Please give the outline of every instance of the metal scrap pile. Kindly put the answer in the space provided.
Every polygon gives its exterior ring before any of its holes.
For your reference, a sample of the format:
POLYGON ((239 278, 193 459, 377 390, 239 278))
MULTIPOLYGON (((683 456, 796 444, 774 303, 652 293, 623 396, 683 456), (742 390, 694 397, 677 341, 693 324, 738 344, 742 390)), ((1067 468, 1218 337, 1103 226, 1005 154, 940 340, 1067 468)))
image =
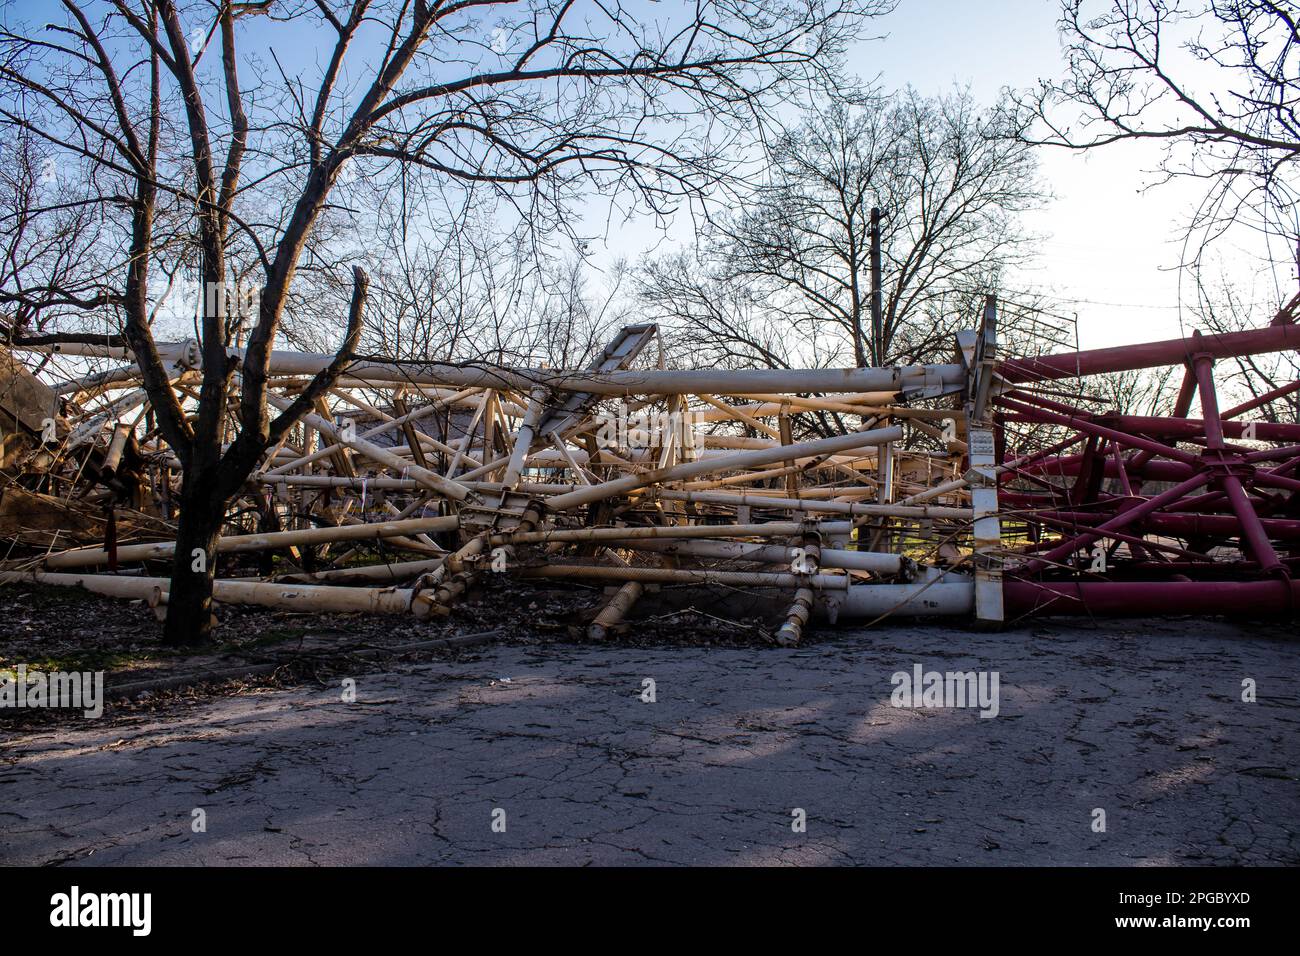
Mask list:
MULTIPOLYGON (((1300 561, 1300 426, 1267 420, 1264 413, 1300 386, 1261 391, 1248 403, 1220 411, 1212 372, 1215 358, 1296 349, 1300 330, 1288 320, 1254 332, 1019 360, 999 358, 995 306, 990 302, 978 330, 958 336, 951 364, 840 370, 676 370, 646 366, 655 327, 627 327, 589 369, 568 371, 360 360, 266 458, 230 511, 218 547, 216 601, 281 607, 446 616, 486 574, 604 588, 607 597, 588 629, 598 639, 627 626, 645 596, 683 587, 746 596, 776 608, 774 637, 796 644, 809 622, 959 614, 996 623, 1031 613, 1290 613, 1300 593, 1292 578, 1300 561), (1175 415, 1161 418, 1122 416, 1062 398, 1061 379, 1165 365, 1186 365, 1175 415), (1198 395, 1202 417, 1187 417, 1198 395)), ((179 464, 159 437, 136 366, 120 347, 80 345, 29 351, 41 374, 6 356, 0 388, 4 483, 0 510, 8 579, 79 585, 100 593, 143 599, 165 614, 179 464), (50 354, 77 361, 120 359, 114 368, 50 384, 50 354)), ((276 351, 269 404, 282 410, 330 356, 276 351)), ((183 343, 159 347, 181 396, 201 377, 196 347, 183 343)))

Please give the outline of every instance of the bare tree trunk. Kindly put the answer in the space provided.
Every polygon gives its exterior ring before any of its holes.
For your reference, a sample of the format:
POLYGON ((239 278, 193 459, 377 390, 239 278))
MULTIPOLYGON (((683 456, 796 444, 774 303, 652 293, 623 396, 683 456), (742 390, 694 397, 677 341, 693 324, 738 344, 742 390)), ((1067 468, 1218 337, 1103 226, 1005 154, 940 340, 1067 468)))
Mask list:
POLYGON ((213 626, 212 600, 217 541, 227 504, 217 496, 210 480, 204 480, 201 474, 192 479, 187 475, 181 498, 174 561, 170 584, 163 643, 174 646, 201 644, 210 640, 213 626))

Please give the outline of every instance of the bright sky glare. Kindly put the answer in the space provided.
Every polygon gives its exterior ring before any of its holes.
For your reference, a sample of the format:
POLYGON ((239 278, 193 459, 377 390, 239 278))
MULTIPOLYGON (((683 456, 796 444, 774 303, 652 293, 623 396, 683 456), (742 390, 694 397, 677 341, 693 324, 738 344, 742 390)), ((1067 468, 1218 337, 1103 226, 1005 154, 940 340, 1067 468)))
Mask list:
MULTIPOLYGON (((1055 197, 1044 209, 1025 218, 1031 231, 1044 237, 1037 266, 1022 279, 1059 298, 1065 314, 1078 313, 1081 344, 1086 348, 1174 337, 1195 326, 1193 317, 1179 307, 1180 225, 1202 194, 1203 184, 1175 181, 1144 192, 1160 159, 1160 148, 1146 144, 1123 144, 1085 154, 1050 148, 1040 150, 1041 175, 1055 197)), ((940 94, 956 85, 968 85, 981 103, 993 103, 1002 87, 1029 88, 1043 78, 1059 78, 1063 64, 1057 28, 1060 0, 902 0, 897 11, 885 20, 886 39, 861 46, 853 69, 863 77, 878 75, 887 89, 910 85, 927 94, 940 94)), ((1274 290, 1239 264, 1233 276, 1266 300, 1274 290)), ((1183 304, 1190 300, 1184 283, 1183 304)))

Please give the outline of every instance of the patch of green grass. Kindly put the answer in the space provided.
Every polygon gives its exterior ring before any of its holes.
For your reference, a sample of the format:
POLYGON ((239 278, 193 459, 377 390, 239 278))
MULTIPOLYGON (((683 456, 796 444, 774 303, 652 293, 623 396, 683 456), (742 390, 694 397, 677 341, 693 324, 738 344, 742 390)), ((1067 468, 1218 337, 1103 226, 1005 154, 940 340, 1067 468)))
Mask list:
MULTIPOLYGON (((89 672, 100 671, 109 672, 125 669, 156 659, 157 655, 147 652, 122 652, 104 651, 86 648, 59 655, 31 658, 21 662, 25 664, 29 675, 35 672, 89 672)), ((16 663, 0 669, 0 678, 13 679, 16 674, 16 663)))

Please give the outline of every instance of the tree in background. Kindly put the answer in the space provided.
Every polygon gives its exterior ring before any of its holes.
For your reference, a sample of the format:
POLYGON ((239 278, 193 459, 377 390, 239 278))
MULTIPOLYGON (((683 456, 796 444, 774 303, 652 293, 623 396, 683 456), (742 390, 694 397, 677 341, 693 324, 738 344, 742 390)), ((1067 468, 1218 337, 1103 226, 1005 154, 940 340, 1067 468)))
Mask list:
POLYGON ((808 112, 770 145, 762 183, 752 189, 737 212, 717 218, 696 248, 654 261, 644 271, 640 290, 644 303, 668 325, 690 330, 704 361, 779 367, 794 364, 839 365, 889 365, 944 360, 951 354, 953 331, 970 323, 986 293, 997 290, 1007 269, 1028 256, 1027 238, 1018 225, 1018 215, 1041 201, 1031 148, 996 129, 997 111, 980 109, 965 92, 929 99, 910 89, 895 95, 841 95, 808 112), (871 211, 880 207, 883 288, 880 342, 871 342, 871 211))
MULTIPOLYGON (((1275 288, 1270 269, 1262 269, 1247 283, 1240 274, 1230 275, 1223 271, 1213 272, 1207 266, 1198 263, 1191 273, 1196 286, 1196 304, 1192 311, 1206 330, 1217 334, 1238 332, 1259 328, 1272 322, 1294 322, 1300 309, 1300 294, 1295 295, 1279 309, 1273 307, 1268 298, 1275 288)), ((1221 405, 1227 406, 1248 400, 1300 380, 1300 359, 1294 351, 1238 356, 1222 361, 1224 394, 1220 398, 1221 405)), ((1300 392, 1296 392, 1263 405, 1250 413, 1249 419, 1291 424, 1300 420, 1300 392)))
POLYGON ((1165 147, 1160 170, 1164 178, 1189 177, 1206 182, 1205 197, 1190 220, 1190 262, 1197 262, 1216 238, 1238 223, 1277 239, 1278 261, 1294 266, 1300 227, 1296 190, 1300 152, 1300 8, 1287 0, 1063 0, 1060 26, 1068 65, 1064 77, 1016 98, 1016 123, 1028 141, 1084 151, 1124 141, 1155 141, 1165 147))

